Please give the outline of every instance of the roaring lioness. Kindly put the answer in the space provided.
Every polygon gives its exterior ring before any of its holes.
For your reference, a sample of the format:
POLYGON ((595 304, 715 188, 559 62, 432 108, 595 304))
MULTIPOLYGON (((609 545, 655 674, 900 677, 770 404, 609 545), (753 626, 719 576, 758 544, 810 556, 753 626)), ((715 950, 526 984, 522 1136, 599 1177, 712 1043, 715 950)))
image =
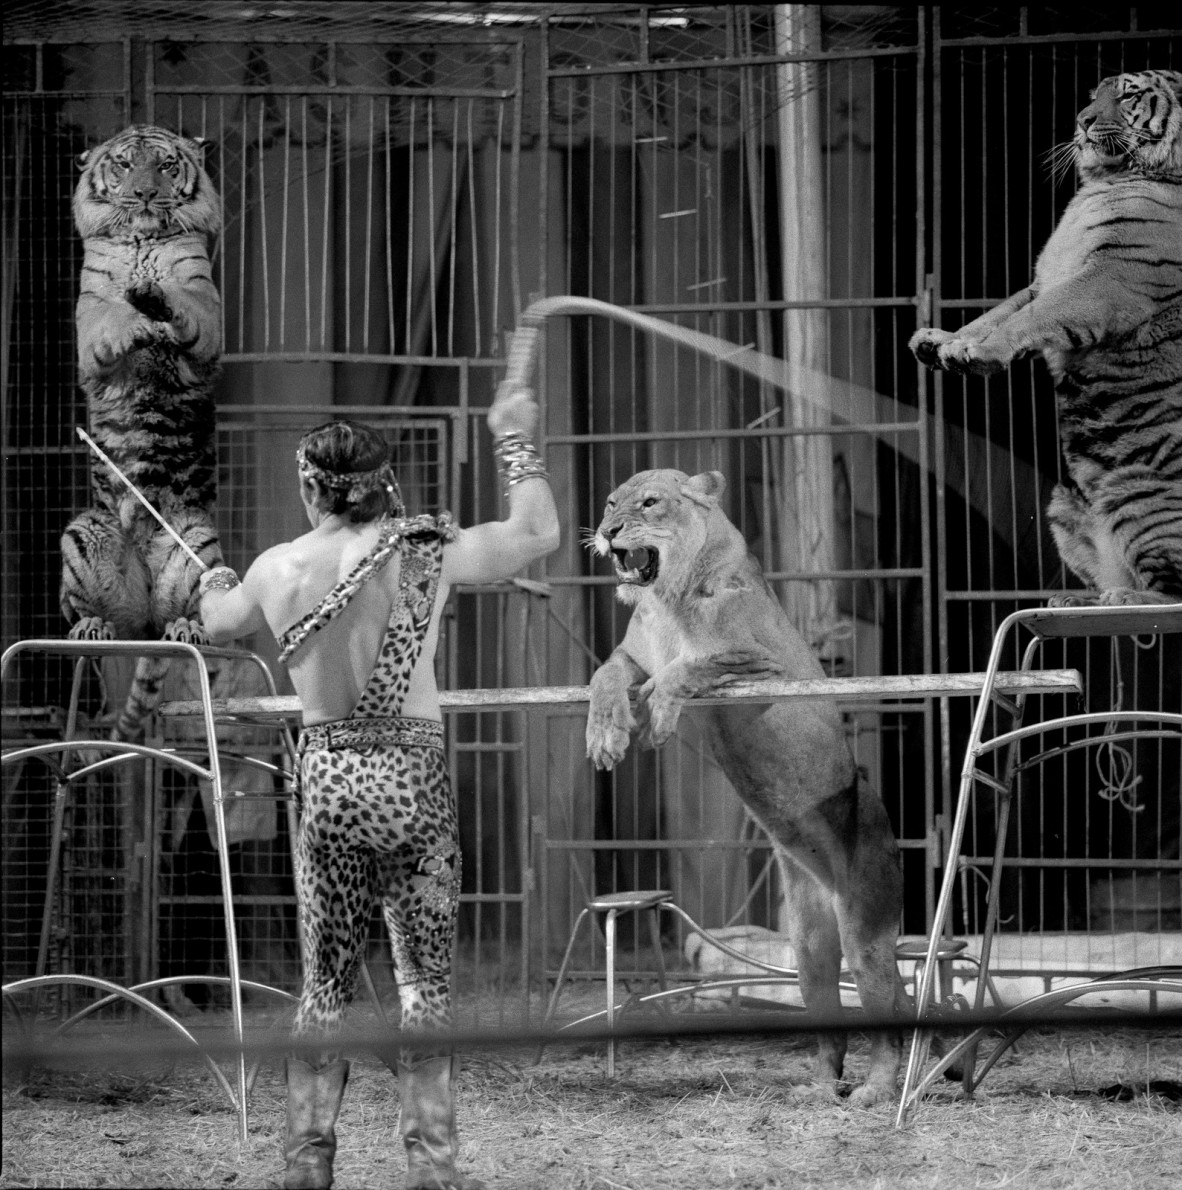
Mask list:
MULTIPOLYGON (((714 690, 735 677, 824 677, 819 663, 777 602, 746 542, 719 505, 725 478, 715 470, 691 477, 677 470, 646 470, 613 491, 593 540, 594 550, 614 561, 620 601, 634 608, 623 642, 593 675, 586 737, 588 757, 601 769, 611 769, 623 759, 634 729, 643 745, 660 746, 674 733, 684 699, 714 690), (627 692, 640 684, 634 717, 627 692)), ((898 850, 884 806, 857 771, 834 702, 789 700, 768 704, 738 703, 700 708, 713 755, 742 799, 773 840, 786 894, 788 933, 796 955, 806 1007, 828 1016, 840 1013, 839 975, 843 953, 868 1014, 880 1018, 907 1006, 894 959, 902 896, 898 850)), ((851 1094, 849 1102, 865 1107, 895 1096, 901 1044, 898 1034, 878 1032, 873 1039, 868 1080, 851 1094)), ((814 1081, 792 1092, 800 1100, 834 1096, 847 1049, 844 1034, 822 1036, 814 1081)))

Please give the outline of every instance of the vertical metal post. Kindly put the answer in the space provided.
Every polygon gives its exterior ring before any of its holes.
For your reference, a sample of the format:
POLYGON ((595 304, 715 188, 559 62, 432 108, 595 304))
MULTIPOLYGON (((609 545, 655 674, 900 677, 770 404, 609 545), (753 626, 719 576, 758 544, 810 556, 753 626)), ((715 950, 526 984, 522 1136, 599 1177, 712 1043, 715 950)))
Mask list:
MULTIPOLYGON (((196 667, 202 704, 203 721, 209 750, 210 772, 221 881, 230 987, 232 1020, 235 1039, 240 1047, 244 1041, 241 979, 228 850, 228 838, 225 821, 224 796, 216 724, 213 714, 211 685, 204 659, 196 646, 184 646, 196 667)), ((244 1050, 240 1049, 235 1059, 237 1086, 239 1140, 244 1144, 247 1139, 247 1070, 244 1050)))
MULTIPOLYGON (((931 151, 930 270, 925 276, 922 290, 931 326, 942 322, 941 300, 943 203, 942 118, 943 88, 940 8, 934 5, 929 8, 932 29, 928 55, 931 84, 931 132, 921 152, 931 151)), ((935 539, 938 544, 938 562, 935 570, 933 593, 939 654, 932 665, 942 671, 946 668, 949 649, 949 633, 947 609, 947 560, 946 445, 944 433, 943 375, 937 371, 930 381, 933 393, 932 416, 934 468, 933 475, 936 517, 935 539)), ((939 811, 929 819, 936 854, 930 854, 927 895, 929 922, 935 911, 935 879, 947 852, 946 834, 953 812, 950 701, 946 698, 940 699, 941 770, 939 774, 939 811)), ((927 394, 929 384, 925 367, 916 362, 921 393, 927 394)))
POLYGON ((614 908, 607 911, 604 928, 606 949, 605 960, 606 986, 606 1019, 609 1036, 607 1044, 607 1078, 611 1081, 615 1076, 615 1039, 613 1035, 615 1028, 615 963, 617 938, 616 919, 618 911, 614 908))

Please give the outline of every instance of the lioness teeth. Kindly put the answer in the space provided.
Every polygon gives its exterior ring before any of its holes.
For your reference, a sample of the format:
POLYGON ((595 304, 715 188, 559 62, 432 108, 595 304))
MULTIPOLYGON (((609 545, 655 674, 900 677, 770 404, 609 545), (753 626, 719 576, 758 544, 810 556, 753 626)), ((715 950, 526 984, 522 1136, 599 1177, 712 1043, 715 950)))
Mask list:
POLYGON ((657 572, 659 557, 657 552, 646 547, 636 547, 625 550, 615 550, 614 559, 617 571, 617 577, 623 582, 645 585, 653 581, 657 572))

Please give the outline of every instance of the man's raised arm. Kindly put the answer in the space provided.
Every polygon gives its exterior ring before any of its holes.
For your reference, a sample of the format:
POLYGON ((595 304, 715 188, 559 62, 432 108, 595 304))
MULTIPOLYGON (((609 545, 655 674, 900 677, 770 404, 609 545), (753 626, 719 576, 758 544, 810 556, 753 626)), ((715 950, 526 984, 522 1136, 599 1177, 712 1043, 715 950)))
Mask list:
POLYGON ((492 581, 509 577, 557 548, 560 541, 559 519, 544 464, 532 439, 540 411, 530 389, 502 384, 488 415, 488 427, 494 438, 494 452, 506 491, 507 513, 504 519, 461 530, 458 539, 444 550, 443 579, 448 583, 492 581))

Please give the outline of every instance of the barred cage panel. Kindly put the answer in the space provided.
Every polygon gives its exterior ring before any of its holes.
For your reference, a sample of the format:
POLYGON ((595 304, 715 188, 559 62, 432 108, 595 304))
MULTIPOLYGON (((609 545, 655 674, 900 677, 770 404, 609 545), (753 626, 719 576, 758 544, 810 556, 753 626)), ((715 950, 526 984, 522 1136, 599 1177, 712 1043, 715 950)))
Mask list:
MULTIPOLYGON (((300 430, 340 413, 374 423, 388 435, 411 512, 451 507, 467 525, 501 515, 483 423, 519 313, 537 295, 595 296, 758 350, 794 369, 787 389, 597 317, 549 319, 537 362, 546 454, 564 519, 562 548, 520 583, 458 592, 448 609, 439 656, 440 683, 452 687, 583 684, 623 634, 626 612, 612 599, 612 578, 581 544, 615 485, 647 466, 723 472, 727 510, 830 673, 864 675, 981 670, 1003 616, 1069 584, 1042 515, 1060 466, 1052 391, 1042 363, 1027 360, 983 384, 923 373, 905 347, 916 325, 958 326, 1024 284, 1073 187, 1043 167, 1097 79, 1120 69, 1178 65, 1180 31, 1145 29, 1152 12, 1119 8, 432 5, 302 4, 261 15, 92 2, 9 6, 4 53, 5 342, 4 641, 60 636, 58 534, 89 498, 87 454, 73 434, 87 412, 75 380, 73 313, 81 255, 69 211, 77 154, 134 121, 153 121, 206 139, 206 163, 226 213, 213 261, 226 325, 219 403, 219 531, 229 561, 241 570, 261 547, 301 531, 291 460, 300 430)), ((548 968, 590 892, 666 886, 698 921, 777 924, 779 891, 767 839, 749 822, 689 721, 675 744, 598 778, 585 761, 581 709, 449 716, 450 758, 465 822, 461 976, 474 1014, 528 1011, 528 977, 548 968)), ((1177 929, 1182 758, 1168 742, 1138 741, 1025 771, 1011 830, 1004 928, 1031 932, 1177 929)), ((162 772, 149 777, 149 803, 119 791, 82 791, 66 815, 63 887, 51 928, 51 962, 133 976, 224 961, 201 792, 162 772)), ((908 933, 928 922, 971 706, 956 698, 848 708, 850 746, 883 797, 903 847, 908 933)), ((290 988, 297 977, 285 812, 274 790, 257 790, 234 855, 237 906, 248 973, 290 988)), ((36 961, 55 788, 47 773, 5 767, 5 974, 25 974, 36 961)), ((1074 643, 1045 663, 1083 669, 1092 706, 1179 704, 1182 662, 1169 642, 1148 650, 1074 643)), ((21 658, 5 684, 5 740, 59 733, 70 691, 70 665, 21 658)), ((968 848, 978 869, 992 856, 993 805, 977 806, 968 848)), ((981 880, 962 881, 958 927, 980 930, 981 880)), ((82 707, 99 718, 107 675, 87 673, 82 707)), ((582 970, 602 970, 593 947, 582 970)))

